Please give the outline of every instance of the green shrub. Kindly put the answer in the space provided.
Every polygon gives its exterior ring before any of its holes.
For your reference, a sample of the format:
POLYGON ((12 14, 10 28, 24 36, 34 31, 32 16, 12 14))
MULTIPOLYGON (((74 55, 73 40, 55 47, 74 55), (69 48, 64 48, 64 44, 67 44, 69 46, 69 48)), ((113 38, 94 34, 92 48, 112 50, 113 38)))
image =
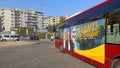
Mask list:
MULTIPOLYGON (((39 39, 46 39, 46 32, 38 32, 38 35, 39 39)), ((48 33, 47 37, 48 36, 47 38, 50 39, 51 33, 48 33)))

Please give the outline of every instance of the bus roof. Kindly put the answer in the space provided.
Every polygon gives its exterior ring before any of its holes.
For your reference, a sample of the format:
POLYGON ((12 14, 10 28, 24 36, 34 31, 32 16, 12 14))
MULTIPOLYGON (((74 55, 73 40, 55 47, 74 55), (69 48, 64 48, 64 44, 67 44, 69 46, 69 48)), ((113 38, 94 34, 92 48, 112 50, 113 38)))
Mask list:
POLYGON ((63 26, 65 24, 74 25, 75 21, 81 18, 87 17, 96 16, 103 13, 110 11, 114 9, 119 8, 120 4, 120 0, 107 0, 91 8, 88 8, 90 9, 83 11, 85 12, 78 13, 78 14, 71 17, 67 19, 63 22, 59 24, 59 26, 63 26), (66 22, 67 22, 67 23, 66 24, 66 22))
POLYGON ((81 13, 82 12, 78 12, 66 18, 66 20, 75 16, 81 13))

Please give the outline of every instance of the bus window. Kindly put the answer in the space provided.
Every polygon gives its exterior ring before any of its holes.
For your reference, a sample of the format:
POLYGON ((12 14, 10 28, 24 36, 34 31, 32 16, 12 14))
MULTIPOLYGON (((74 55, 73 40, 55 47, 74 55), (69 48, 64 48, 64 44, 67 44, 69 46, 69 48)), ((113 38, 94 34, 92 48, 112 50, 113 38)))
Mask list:
POLYGON ((111 12, 110 11, 110 15, 108 20, 107 29, 107 34, 106 37, 107 35, 106 42, 109 43, 116 44, 120 44, 120 40, 119 42, 120 38, 120 10, 115 10, 111 12))
POLYGON ((63 38, 63 30, 61 29, 55 33, 55 38, 59 39, 58 38, 64 39, 63 38))
POLYGON ((56 32, 55 34, 55 38, 58 39, 59 37, 59 32, 56 32))

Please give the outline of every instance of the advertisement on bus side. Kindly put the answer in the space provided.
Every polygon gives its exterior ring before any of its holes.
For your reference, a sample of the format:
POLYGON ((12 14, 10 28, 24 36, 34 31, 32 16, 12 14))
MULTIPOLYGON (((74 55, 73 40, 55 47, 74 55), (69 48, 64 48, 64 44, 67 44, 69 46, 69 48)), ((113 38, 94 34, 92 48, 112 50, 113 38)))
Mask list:
MULTIPOLYGON (((104 51, 105 35, 105 20, 103 19, 99 19, 101 20, 98 20, 82 24, 80 24, 78 25, 65 28, 64 29, 64 48, 70 51, 73 51, 80 54, 83 53, 79 51, 85 51, 87 52, 83 54, 85 54, 93 51, 88 51, 86 50, 92 50, 92 48, 94 52, 95 49, 96 51, 96 53, 93 52, 94 55, 95 53, 96 55, 98 49, 99 51, 101 48, 101 53, 98 54, 101 55, 102 55, 102 61, 100 62, 103 62, 104 58, 104 51), (99 46, 103 46, 104 47, 99 47, 99 46)), ((92 57, 94 56, 90 56, 92 57)), ((92 55, 92 52, 91 54, 92 55)))

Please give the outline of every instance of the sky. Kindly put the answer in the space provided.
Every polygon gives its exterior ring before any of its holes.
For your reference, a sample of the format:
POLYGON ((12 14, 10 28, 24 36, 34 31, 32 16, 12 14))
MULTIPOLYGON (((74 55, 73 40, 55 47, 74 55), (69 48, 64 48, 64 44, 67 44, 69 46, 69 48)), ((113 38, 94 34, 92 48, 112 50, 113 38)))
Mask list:
POLYGON ((96 5, 105 1, 106 0, 0 0, 0 9, 5 8, 11 8, 15 9, 13 8, 23 9, 32 10, 36 11, 43 12, 44 16, 48 17, 49 16, 62 16, 69 15, 69 16, 74 14, 78 12, 82 12, 96 5))

